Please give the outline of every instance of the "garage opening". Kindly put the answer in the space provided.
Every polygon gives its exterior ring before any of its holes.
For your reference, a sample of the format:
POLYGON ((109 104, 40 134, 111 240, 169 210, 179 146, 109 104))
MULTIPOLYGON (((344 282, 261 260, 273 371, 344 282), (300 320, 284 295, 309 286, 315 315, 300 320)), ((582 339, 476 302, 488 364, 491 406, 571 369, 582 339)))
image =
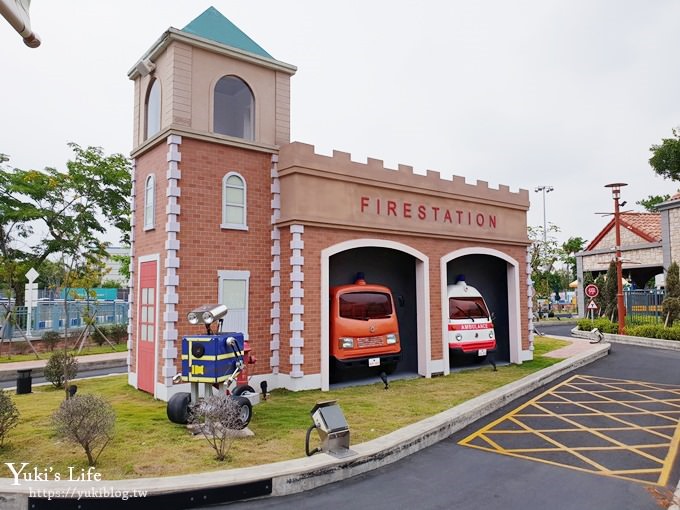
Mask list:
MULTIPOLYGON (((446 266, 446 275, 447 285, 454 285, 458 277, 463 276, 467 285, 475 288, 483 297, 489 312, 493 315, 493 324, 496 341, 496 350, 494 356, 496 361, 510 362, 510 338, 508 288, 508 263, 503 259, 487 254, 470 254, 451 259, 446 266)), ((462 365, 484 361, 484 356, 477 356, 477 352, 467 354, 451 351, 449 359, 451 367, 458 367, 462 365)), ((443 333, 448 334, 448 330, 443 333)))
MULTIPOLYGON (((358 273, 362 273, 366 284, 375 284, 387 287, 391 292, 398 323, 401 356, 392 376, 418 375, 418 335, 416 281, 416 259, 411 255, 391 248, 375 247, 358 247, 334 254, 329 259, 329 288, 355 283, 358 273)), ((365 366, 351 366, 337 370, 331 370, 329 382, 333 384, 342 381, 349 381, 363 379, 370 377, 375 379, 384 367, 379 366, 369 367, 366 362, 365 366)), ((329 355, 329 363, 333 363, 329 355)))

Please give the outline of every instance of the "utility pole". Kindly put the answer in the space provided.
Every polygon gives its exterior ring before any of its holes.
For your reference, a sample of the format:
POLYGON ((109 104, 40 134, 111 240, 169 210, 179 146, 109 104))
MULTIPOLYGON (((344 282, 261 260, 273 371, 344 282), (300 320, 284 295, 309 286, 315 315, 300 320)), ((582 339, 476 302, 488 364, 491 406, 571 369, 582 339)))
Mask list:
POLYGON ((622 258, 621 247, 620 224, 620 206, 619 202, 620 196, 620 188, 628 185, 626 183, 611 183, 604 186, 611 189, 614 202, 615 243, 616 241, 615 252, 615 257, 617 284, 617 306, 618 328, 618 334, 624 334, 625 328, 625 310, 623 296, 622 271, 622 258))

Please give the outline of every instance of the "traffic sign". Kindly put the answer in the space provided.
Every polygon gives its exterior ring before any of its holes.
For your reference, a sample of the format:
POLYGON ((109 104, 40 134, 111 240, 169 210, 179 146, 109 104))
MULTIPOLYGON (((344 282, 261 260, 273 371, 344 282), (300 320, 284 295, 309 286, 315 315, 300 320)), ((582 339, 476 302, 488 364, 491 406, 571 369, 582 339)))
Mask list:
POLYGON ((585 287, 584 291, 587 297, 594 298, 599 295, 599 289, 596 285, 592 284, 590 284, 585 287))
POLYGON ((588 310, 596 310, 598 309, 598 305, 591 299, 587 307, 588 310))

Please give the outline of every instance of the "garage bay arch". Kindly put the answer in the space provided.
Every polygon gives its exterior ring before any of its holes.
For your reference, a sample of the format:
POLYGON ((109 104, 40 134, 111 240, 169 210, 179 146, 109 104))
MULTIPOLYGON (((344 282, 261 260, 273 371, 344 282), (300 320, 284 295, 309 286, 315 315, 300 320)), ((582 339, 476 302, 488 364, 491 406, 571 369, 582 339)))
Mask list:
POLYGON ((330 277, 331 273, 330 260, 332 256, 356 249, 369 248, 385 248, 412 256, 415 262, 416 327, 417 335, 417 369, 419 374, 429 378, 432 374, 431 362, 429 304, 429 258, 421 252, 407 245, 393 241, 378 239, 366 238, 346 241, 327 247, 321 251, 321 378, 321 390, 328 391, 330 382, 329 357, 329 305, 330 277))
MULTIPOLYGON (((507 312, 509 353, 508 358, 511 363, 522 363, 522 345, 521 322, 519 262, 505 253, 494 249, 481 247, 469 247, 453 251, 443 256, 440 263, 441 299, 441 305, 442 315, 441 320, 443 352, 448 352, 448 318, 447 285, 449 263, 457 259, 474 255, 493 257, 506 263, 505 279, 503 287, 507 289, 507 312)), ((449 374, 449 367, 445 366, 444 374, 449 374)), ((468 281, 469 284, 475 286, 474 281, 468 281)))

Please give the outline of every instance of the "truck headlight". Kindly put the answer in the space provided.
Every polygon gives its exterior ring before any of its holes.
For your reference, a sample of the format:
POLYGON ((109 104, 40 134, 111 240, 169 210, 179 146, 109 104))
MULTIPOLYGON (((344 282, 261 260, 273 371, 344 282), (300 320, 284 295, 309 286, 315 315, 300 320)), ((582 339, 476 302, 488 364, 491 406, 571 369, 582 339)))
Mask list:
POLYGON ((462 341, 463 337, 461 333, 457 333, 455 336, 455 340, 458 341, 462 341))
POLYGON ((494 332, 492 329, 489 333, 489 338, 493 338, 494 336, 494 332))
POLYGON ((340 345, 342 349, 350 349, 354 348, 354 338, 350 337, 344 337, 340 338, 340 345))
POLYGON ((386 342, 388 345, 392 344, 396 344, 398 340, 398 335, 395 333, 391 333, 387 335, 386 336, 386 342))

